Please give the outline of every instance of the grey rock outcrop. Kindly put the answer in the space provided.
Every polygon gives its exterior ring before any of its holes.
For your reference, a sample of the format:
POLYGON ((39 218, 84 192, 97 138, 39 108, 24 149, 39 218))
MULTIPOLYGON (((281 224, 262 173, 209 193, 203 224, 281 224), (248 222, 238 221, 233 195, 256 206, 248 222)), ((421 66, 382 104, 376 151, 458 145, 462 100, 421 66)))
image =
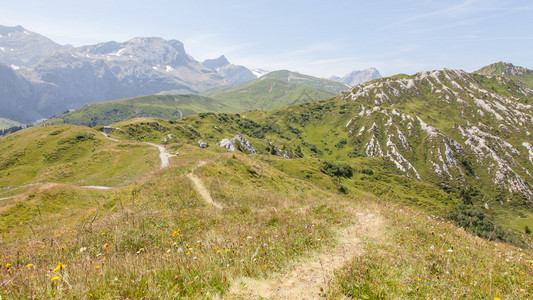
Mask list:
POLYGON ((225 138, 218 143, 218 145, 231 151, 236 151, 239 147, 240 146, 250 154, 257 154, 256 150, 254 148, 250 142, 245 139, 242 135, 238 134, 234 138, 230 139, 225 138))

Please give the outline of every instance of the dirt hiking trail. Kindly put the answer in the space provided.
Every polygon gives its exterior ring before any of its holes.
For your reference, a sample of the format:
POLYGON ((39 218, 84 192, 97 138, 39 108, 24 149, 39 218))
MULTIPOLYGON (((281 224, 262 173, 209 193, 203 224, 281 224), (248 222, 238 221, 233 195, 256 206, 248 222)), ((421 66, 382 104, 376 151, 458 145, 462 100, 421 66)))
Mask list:
POLYGON ((187 176, 193 183, 195 191, 209 204, 210 204, 219 209, 223 208, 222 207, 221 205, 213 200, 208 191, 202 182, 201 179, 194 175, 194 171, 198 168, 206 164, 206 162, 205 161, 201 161, 198 165, 195 166, 187 176))
POLYGON ((271 275, 269 279, 260 280, 249 278, 237 279, 232 286, 226 298, 230 299, 237 298, 253 299, 257 298, 276 299, 321 299, 321 288, 326 289, 333 276, 335 271, 342 267, 364 251, 362 243, 363 239, 374 239, 378 237, 383 224, 383 217, 375 212, 360 212, 355 215, 356 222, 348 227, 340 229, 337 233, 337 244, 320 252, 312 253, 307 257, 293 263, 286 273, 271 275))

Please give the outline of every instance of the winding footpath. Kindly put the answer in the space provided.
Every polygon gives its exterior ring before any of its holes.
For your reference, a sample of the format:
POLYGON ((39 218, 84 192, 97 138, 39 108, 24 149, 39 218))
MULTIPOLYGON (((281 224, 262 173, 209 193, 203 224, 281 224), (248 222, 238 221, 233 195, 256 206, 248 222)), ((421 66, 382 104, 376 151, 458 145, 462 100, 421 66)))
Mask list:
POLYGON ((152 143, 146 142, 144 143, 152 146, 155 147, 159 148, 160 154, 159 156, 161 161, 160 170, 169 166, 169 158, 177 155, 173 155, 167 152, 165 147, 152 143))
MULTIPOLYGON (((146 142, 142 142, 142 143, 158 148, 159 152, 159 157, 161 162, 159 168, 161 169, 165 168, 169 166, 169 158, 175 156, 167 152, 164 146, 159 145, 152 143, 146 142)), ((89 189, 105 190, 109 190, 114 189, 114 187, 102 186, 80 186, 78 187, 89 189)), ((16 187, 18 188, 31 187, 31 186, 40 185, 48 183, 49 182, 39 182, 16 187)), ((114 139, 110 137, 105 133, 101 132, 106 138, 114 142, 121 142, 120 140, 114 139)), ((1 198, 0 197, 0 201, 5 200, 11 199, 17 196, 18 195, 12 196, 1 198)), ((204 194, 200 193, 204 199, 205 199, 204 194)), ((205 192, 208 196, 208 194, 204 187, 205 192)), ((204 186, 201 183, 200 181, 200 186, 204 186)))
MULTIPOLYGON (((165 147, 163 146, 152 143, 146 142, 142 142, 142 143, 158 148, 159 152, 160 152, 159 156, 161 161, 160 168, 161 169, 165 168, 169 166, 169 158, 175 156, 167 152, 165 147)), ((110 140, 116 142, 121 142, 120 140, 114 139, 112 138, 108 135, 103 132, 101 132, 103 136, 110 140)), ((98 188, 94 186, 90 186, 92 187, 87 187, 90 188, 98 188)))
POLYGON ((205 161, 201 161, 197 166, 193 168, 189 174, 187 174, 187 177, 192 181, 195 191, 209 204, 216 208, 221 209, 222 207, 221 205, 213 200, 208 191, 202 182, 201 179, 194 174, 194 171, 198 168, 206 164, 206 162, 205 161))

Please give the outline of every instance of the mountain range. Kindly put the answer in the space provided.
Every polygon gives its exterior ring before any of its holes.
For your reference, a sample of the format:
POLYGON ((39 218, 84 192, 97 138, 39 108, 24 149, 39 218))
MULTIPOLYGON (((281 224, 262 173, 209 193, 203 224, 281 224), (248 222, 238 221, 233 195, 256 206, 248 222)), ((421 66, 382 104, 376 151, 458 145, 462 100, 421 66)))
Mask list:
POLYGON ((109 42, 79 47, 60 46, 42 36, 19 27, 2 27, 0 42, 2 62, 6 64, 0 70, 4 83, 12 83, 1 90, 0 105, 6 108, 2 113, 1 117, 27 123, 72 109, 88 103, 159 93, 197 93, 208 88, 252 79, 256 77, 246 68, 230 64, 225 60, 224 65, 215 70, 206 67, 187 54, 182 43, 176 40, 166 40, 159 38, 135 38, 123 43, 109 42))
MULTIPOLYGON (((25 123, 29 123, 68 111, 90 103, 154 94, 196 94, 211 88, 237 84, 255 79, 259 75, 265 75, 265 70, 251 71, 245 67, 232 64, 223 56, 200 63, 185 52, 183 43, 176 40, 165 40, 161 38, 134 38, 125 42, 107 42, 82 47, 62 46, 41 35, 27 30, 20 26, 14 27, 1 26, 0 31, 0 77, 4 80, 0 81, 0 104, 4 109, 0 111, 0 117, 25 123)), ((292 72, 289 80, 298 81, 306 75, 292 76, 297 73, 292 72)), ((337 86, 334 91, 339 92, 344 86, 337 86)), ((329 89, 325 84, 318 88, 329 89)), ((332 87, 337 83, 326 84, 332 87)))

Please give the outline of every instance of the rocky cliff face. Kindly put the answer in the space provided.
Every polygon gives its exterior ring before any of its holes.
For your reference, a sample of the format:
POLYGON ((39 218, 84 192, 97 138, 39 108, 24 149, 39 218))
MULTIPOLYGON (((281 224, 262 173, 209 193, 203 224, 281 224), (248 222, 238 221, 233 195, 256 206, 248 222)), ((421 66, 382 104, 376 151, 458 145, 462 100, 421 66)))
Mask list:
POLYGON ((25 123, 30 123, 40 118, 40 114, 35 110, 28 111, 27 108, 34 106, 38 99, 35 92, 35 86, 15 72, 15 71, 6 65, 0 63, 0 82, 2 86, 0 89, 0 118, 5 118, 19 121, 25 123))

